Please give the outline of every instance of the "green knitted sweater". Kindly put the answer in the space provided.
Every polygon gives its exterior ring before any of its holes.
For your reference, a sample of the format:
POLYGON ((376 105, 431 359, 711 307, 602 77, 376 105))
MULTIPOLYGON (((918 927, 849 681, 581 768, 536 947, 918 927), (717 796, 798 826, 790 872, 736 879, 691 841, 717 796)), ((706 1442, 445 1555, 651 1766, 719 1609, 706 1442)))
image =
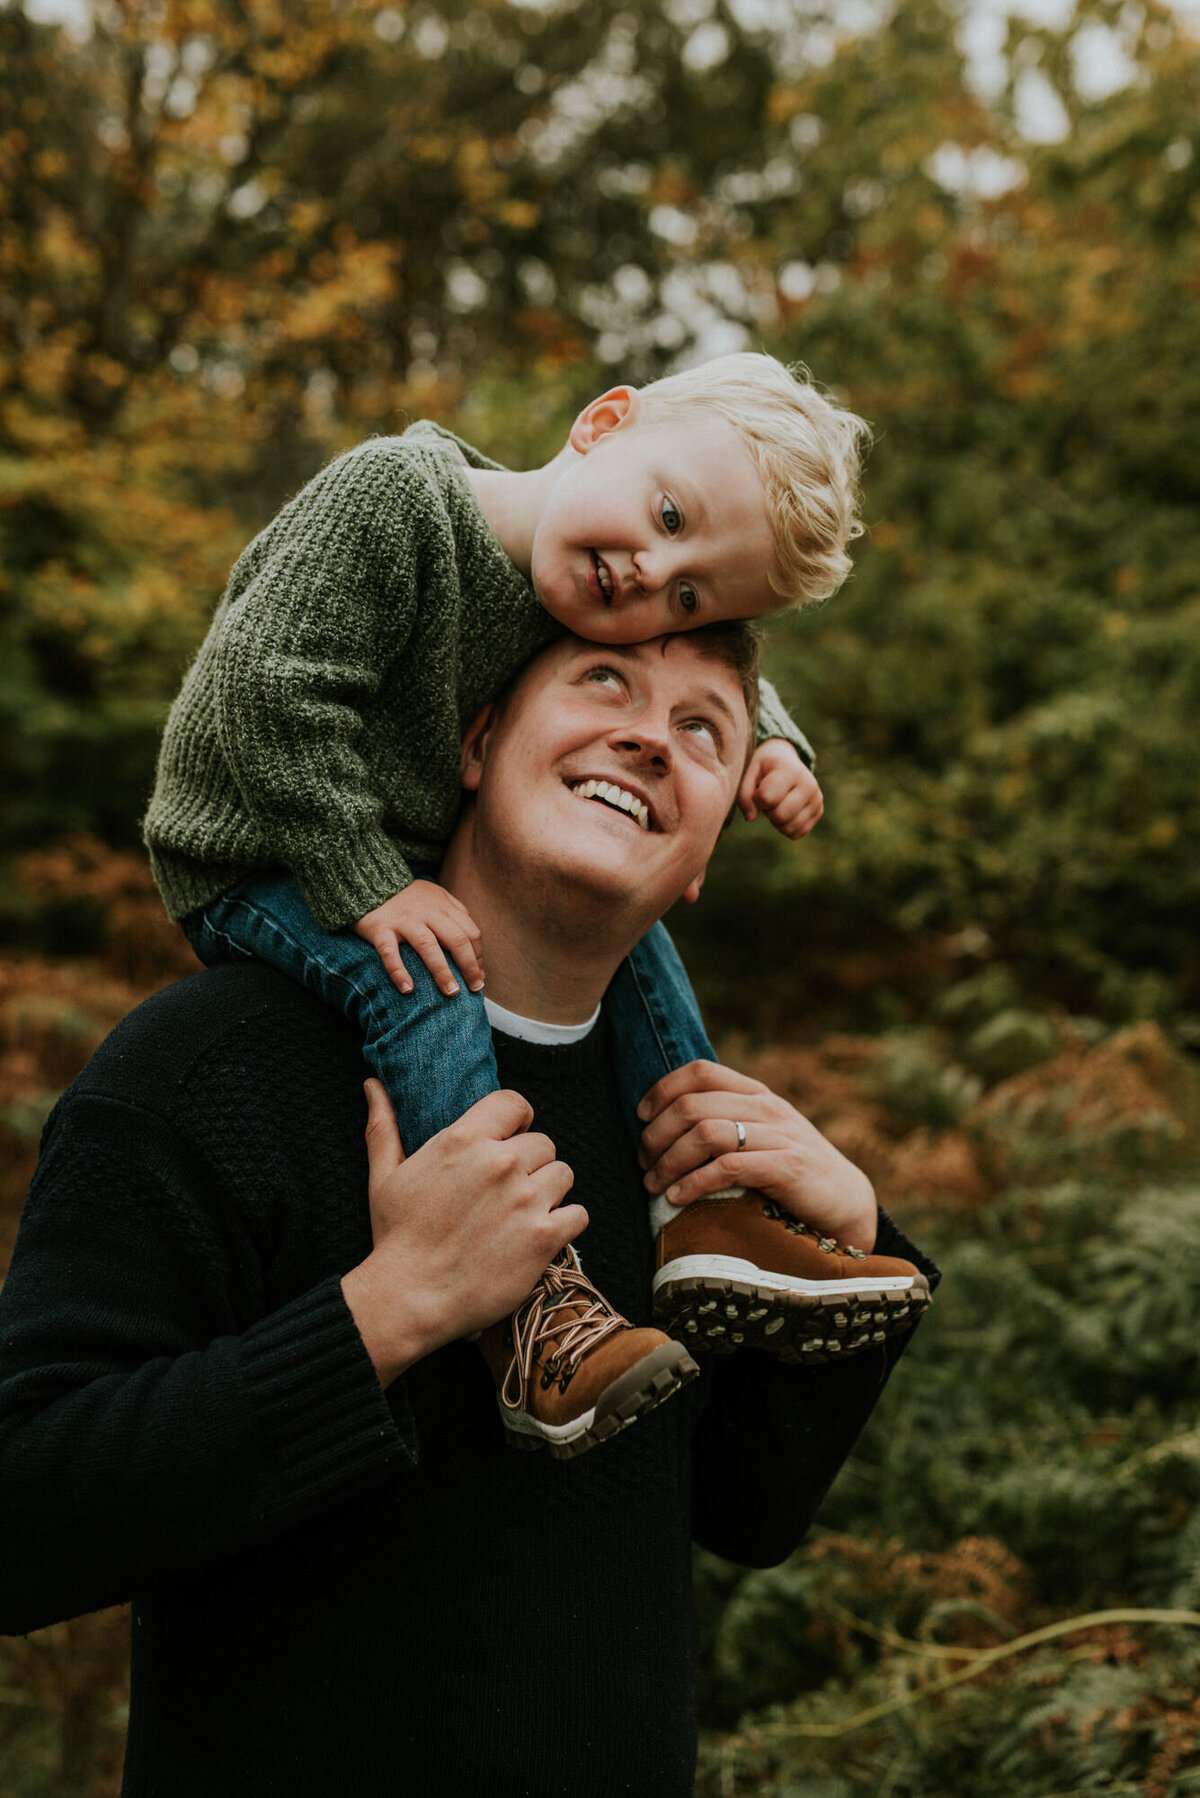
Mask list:
MULTIPOLYGON (((252 872, 285 866, 296 878, 316 919, 326 930, 347 926, 411 883, 410 859, 437 860, 452 831, 461 798, 459 748, 466 725, 527 659, 562 631, 500 544, 481 510, 457 451, 476 467, 499 467, 439 426, 422 422, 398 437, 374 438, 330 463, 262 531, 239 558, 204 642, 168 717, 144 833, 156 879, 172 919, 186 916, 252 872)), ((768 683, 763 683, 758 738, 785 737, 811 762, 811 751, 768 683)))

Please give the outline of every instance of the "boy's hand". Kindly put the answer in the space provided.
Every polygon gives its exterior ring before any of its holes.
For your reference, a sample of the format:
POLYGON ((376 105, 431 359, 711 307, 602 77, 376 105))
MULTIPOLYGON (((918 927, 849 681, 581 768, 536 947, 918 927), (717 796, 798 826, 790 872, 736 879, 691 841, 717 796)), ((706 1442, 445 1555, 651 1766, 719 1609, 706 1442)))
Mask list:
POLYGON ((738 793, 738 803, 747 821, 752 821, 763 811, 775 828, 793 841, 809 833, 821 818, 824 806, 821 788, 793 745, 783 739, 769 739, 755 750, 743 776, 738 793))
POLYGON ((481 933, 466 909, 456 898, 436 883, 417 879, 403 891, 359 919, 352 928, 375 947, 400 993, 408 994, 414 985, 400 954, 399 945, 406 942, 417 953, 444 994, 451 997, 460 991, 442 949, 453 955, 471 992, 479 992, 484 984, 481 933))

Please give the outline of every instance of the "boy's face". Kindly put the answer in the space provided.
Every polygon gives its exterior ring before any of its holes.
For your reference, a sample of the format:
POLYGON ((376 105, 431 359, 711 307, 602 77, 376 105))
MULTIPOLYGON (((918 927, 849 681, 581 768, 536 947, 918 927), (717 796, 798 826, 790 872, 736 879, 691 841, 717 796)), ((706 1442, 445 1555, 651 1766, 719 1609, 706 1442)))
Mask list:
POLYGON ((714 622, 755 617, 781 604, 768 582, 775 555, 761 483, 748 449, 732 425, 714 413, 643 420, 636 390, 618 387, 594 402, 578 417, 569 441, 578 456, 560 476, 541 511, 533 542, 530 576, 540 602, 566 628, 595 642, 632 643, 714 622))

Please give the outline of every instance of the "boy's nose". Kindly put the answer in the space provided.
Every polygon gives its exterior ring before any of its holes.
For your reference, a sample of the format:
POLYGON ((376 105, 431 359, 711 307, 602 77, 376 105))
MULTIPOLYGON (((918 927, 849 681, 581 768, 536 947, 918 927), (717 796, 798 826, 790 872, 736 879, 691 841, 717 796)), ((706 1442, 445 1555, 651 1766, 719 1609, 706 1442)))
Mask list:
POLYGON ((673 578, 672 556, 666 546, 637 552, 633 556, 634 578, 643 595, 655 594, 667 586, 673 578))

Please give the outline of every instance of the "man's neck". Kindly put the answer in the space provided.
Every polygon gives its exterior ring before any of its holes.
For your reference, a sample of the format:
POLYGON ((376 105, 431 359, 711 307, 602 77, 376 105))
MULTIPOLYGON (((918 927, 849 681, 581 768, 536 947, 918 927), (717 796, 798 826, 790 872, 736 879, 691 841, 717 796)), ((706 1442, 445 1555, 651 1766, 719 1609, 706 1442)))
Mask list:
POLYGON ((651 921, 615 918, 611 904, 565 906, 563 890, 546 881, 519 890, 512 882, 510 869, 494 873, 482 868, 472 852, 470 820, 460 822, 443 864, 439 881, 466 906, 482 933, 487 997, 519 1016, 552 1024, 579 1025, 592 1016, 619 965, 651 921))

